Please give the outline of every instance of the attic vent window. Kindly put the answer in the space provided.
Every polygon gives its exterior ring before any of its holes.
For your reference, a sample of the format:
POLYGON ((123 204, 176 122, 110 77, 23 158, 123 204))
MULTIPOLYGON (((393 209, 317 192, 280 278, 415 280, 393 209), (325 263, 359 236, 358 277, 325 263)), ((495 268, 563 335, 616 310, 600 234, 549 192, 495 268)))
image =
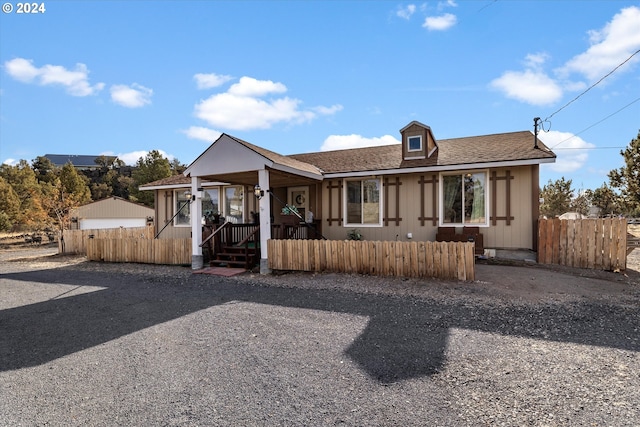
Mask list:
POLYGON ((420 136, 412 136, 408 137, 408 150, 409 152, 416 151, 422 151, 422 137, 420 136))

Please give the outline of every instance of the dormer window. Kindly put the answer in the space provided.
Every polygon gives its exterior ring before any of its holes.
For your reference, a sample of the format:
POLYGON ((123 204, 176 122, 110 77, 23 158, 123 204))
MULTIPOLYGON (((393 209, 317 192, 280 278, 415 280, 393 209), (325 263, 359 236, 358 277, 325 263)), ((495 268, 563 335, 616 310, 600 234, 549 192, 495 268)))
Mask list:
POLYGON ((422 151, 422 136, 411 136, 407 138, 408 148, 408 152, 422 151))

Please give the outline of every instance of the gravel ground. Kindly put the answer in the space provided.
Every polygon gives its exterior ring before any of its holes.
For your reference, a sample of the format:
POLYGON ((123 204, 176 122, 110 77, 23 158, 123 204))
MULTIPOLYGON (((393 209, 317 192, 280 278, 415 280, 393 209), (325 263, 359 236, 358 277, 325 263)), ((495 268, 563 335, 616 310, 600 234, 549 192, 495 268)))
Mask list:
POLYGON ((0 426, 335 426, 401 425, 457 426, 640 426, 640 268, 620 274, 532 266, 478 265, 476 283, 396 279, 330 274, 241 275, 229 278, 193 274, 189 268, 179 267, 85 262, 83 257, 40 256, 56 250, 45 248, 0 254, 0 426))

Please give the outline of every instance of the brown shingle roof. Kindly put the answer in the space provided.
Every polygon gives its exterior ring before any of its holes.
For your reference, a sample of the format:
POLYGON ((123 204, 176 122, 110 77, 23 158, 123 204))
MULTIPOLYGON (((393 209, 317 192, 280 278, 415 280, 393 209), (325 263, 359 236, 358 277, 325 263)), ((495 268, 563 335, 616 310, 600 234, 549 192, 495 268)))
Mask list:
MULTIPOLYGON (((229 136, 239 143, 274 162, 296 169, 317 174, 323 174, 389 170, 420 167, 470 166, 468 165, 518 161, 552 159, 557 157, 542 141, 538 140, 538 149, 534 148, 534 134, 529 131, 514 132, 440 140, 437 143, 439 149, 429 158, 414 160, 403 160, 401 144, 289 155, 284 156, 234 137, 229 136)), ((143 187, 177 185, 181 184, 190 185, 190 178, 182 175, 177 175, 140 186, 143 187)))
POLYGON ((169 177, 154 181, 146 184, 140 185, 141 188, 145 187, 158 186, 163 186, 180 185, 184 184, 186 185, 190 185, 191 179, 181 174, 169 177))
POLYGON ((438 140, 438 150, 429 158, 417 160, 402 160, 402 147, 398 144, 394 145, 371 147, 291 155, 292 158, 315 165, 321 169, 325 174, 398 169, 403 168, 466 165, 481 163, 493 163, 524 160, 549 159, 556 157, 539 139, 538 144, 539 149, 534 149, 534 135, 529 131, 516 132, 442 140, 438 140))

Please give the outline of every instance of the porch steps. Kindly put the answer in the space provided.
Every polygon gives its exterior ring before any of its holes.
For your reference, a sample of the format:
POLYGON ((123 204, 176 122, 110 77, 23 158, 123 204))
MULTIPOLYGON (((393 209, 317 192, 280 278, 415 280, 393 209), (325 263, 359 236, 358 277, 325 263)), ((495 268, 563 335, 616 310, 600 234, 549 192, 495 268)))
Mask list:
POLYGON ((247 255, 245 253, 245 248, 242 246, 224 246, 221 252, 215 253, 215 259, 210 260, 209 265, 213 267, 240 267, 249 270, 256 266, 257 255, 257 251, 255 247, 249 247, 247 255))

